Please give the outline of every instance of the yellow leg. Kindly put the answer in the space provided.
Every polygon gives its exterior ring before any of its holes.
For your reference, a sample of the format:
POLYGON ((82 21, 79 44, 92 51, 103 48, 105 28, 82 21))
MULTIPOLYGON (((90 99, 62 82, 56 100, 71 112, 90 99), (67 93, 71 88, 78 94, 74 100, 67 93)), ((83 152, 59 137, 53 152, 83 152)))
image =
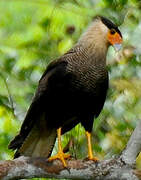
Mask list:
POLYGON ((87 130, 86 133, 86 134, 88 146, 88 158, 89 160, 98 161, 98 158, 93 156, 92 148, 91 141, 91 132, 90 134, 87 130))
POLYGON ((70 157, 70 155, 68 154, 63 153, 63 150, 61 144, 61 128, 60 128, 58 129, 57 129, 58 143, 58 153, 55 155, 49 158, 48 161, 52 161, 56 159, 60 159, 62 162, 65 168, 66 166, 67 168, 67 165, 65 161, 65 159, 71 158, 70 157))

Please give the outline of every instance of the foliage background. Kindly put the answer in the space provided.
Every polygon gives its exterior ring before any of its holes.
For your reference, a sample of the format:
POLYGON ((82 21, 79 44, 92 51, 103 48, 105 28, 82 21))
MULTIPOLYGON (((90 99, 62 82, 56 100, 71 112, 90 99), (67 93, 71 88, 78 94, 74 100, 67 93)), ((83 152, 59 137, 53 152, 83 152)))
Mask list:
MULTIPOLYGON (((8 143, 17 133, 24 118, 26 112, 30 104, 39 80, 48 63, 68 50, 78 39, 80 35, 91 21, 95 15, 99 14, 110 18, 119 25, 124 38, 123 50, 117 55, 111 46, 109 50, 107 60, 107 66, 109 70, 110 80, 110 86, 106 103, 100 116, 95 121, 93 131, 93 149, 96 155, 101 159, 105 159, 118 154, 123 150, 137 122, 141 117, 141 50, 141 45, 140 41, 141 37, 141 0, 71 0, 67 1, 63 0, 32 0, 28 1, 20 0, 0 0, 0 88, 0 160, 13 158, 13 152, 7 149, 8 143)), ((79 125, 70 132, 63 136, 64 147, 71 138, 74 143, 70 148, 70 152, 77 158, 84 158, 87 154, 86 142, 84 129, 79 125)), ((137 160, 137 166, 141 169, 141 157, 139 156, 137 160)), ((54 152, 57 150, 54 147, 54 152)))

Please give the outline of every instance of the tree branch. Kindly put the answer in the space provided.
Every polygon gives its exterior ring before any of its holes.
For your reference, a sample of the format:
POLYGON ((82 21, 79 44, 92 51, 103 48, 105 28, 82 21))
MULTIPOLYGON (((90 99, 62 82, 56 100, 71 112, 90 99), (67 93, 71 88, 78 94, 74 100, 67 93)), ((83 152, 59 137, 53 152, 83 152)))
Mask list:
POLYGON ((136 158, 141 151, 141 121, 140 119, 136 127, 129 140, 125 150, 122 153, 121 157, 123 161, 127 164, 131 166, 135 165, 136 158))
POLYGON ((43 177, 48 178, 46 177, 59 178, 76 179, 80 179, 107 180, 137 180, 141 179, 141 171, 139 170, 135 170, 133 165, 135 164, 135 160, 141 149, 141 121, 140 121, 134 131, 125 149, 122 153, 118 158, 109 159, 109 160, 100 161, 96 163, 92 161, 82 160, 77 160, 71 159, 67 161, 68 166, 67 169, 63 167, 61 162, 58 160, 56 160, 52 162, 48 162, 47 159, 43 158, 31 158, 22 156, 14 160, 1 161, 0 164, 0 179, 3 180, 8 180, 38 177, 43 177))
POLYGON ((119 159, 113 159, 102 161, 98 163, 95 163, 91 161, 73 160, 71 160, 67 161, 68 165, 68 169, 65 169, 60 161, 56 160, 52 163, 49 162, 48 163, 46 159, 39 158, 35 158, 21 157, 11 161, 5 161, 0 163, 0 179, 3 180, 20 179, 24 178, 43 177, 61 178, 74 179, 83 179, 106 180, 112 179, 117 180, 121 179, 122 180, 128 179, 129 180, 138 180, 138 178, 133 173, 133 169, 128 166, 127 166, 119 159))

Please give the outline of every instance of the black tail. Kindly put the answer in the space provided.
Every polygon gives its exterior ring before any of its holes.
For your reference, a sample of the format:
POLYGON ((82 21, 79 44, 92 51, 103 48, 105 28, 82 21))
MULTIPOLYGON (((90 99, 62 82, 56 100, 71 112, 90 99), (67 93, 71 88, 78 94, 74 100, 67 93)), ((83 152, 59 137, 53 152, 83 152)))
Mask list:
POLYGON ((20 132, 10 143, 8 147, 10 149, 17 150, 14 156, 15 159, 21 155, 33 157, 49 157, 52 151, 53 147, 54 146, 57 134, 56 134, 57 132, 55 128, 54 129, 52 128, 47 127, 45 116, 46 115, 43 115, 39 117, 38 120, 31 124, 31 120, 29 126, 28 125, 28 124, 24 122, 28 120, 26 119, 25 119, 20 132), (27 128, 24 127, 28 126, 27 127, 27 128))

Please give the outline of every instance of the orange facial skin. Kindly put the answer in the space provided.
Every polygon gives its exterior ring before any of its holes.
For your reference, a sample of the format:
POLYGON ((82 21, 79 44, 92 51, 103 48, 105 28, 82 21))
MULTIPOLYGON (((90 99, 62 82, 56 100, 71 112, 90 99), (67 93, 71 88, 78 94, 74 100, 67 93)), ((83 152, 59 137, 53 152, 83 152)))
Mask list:
POLYGON ((121 44, 122 42, 122 38, 119 34, 118 32, 117 32, 113 29, 109 31, 107 37, 108 37, 108 41, 109 41, 111 45, 117 44, 121 44))

